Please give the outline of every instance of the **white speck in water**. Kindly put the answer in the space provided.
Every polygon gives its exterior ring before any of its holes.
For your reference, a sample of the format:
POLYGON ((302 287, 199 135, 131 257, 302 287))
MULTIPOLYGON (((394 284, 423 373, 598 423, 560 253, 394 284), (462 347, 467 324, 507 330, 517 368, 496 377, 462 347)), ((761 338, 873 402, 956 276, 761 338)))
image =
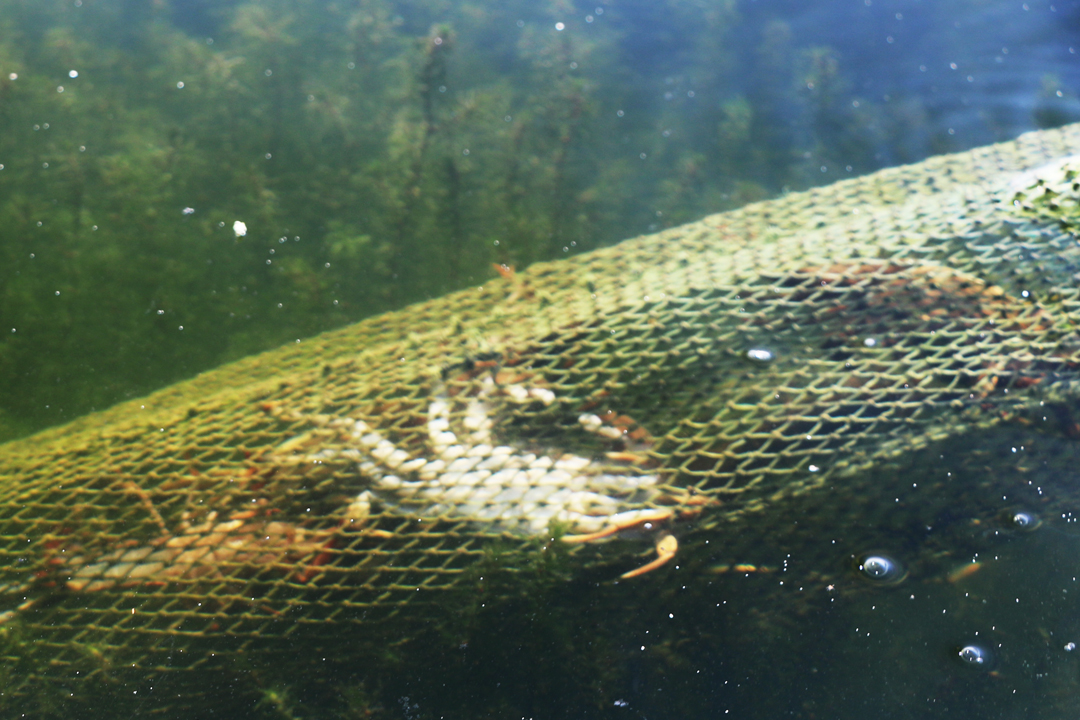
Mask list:
POLYGON ((774 356, 773 352, 765 348, 752 348, 746 351, 746 357, 751 360, 759 362, 769 362, 773 360, 774 356))

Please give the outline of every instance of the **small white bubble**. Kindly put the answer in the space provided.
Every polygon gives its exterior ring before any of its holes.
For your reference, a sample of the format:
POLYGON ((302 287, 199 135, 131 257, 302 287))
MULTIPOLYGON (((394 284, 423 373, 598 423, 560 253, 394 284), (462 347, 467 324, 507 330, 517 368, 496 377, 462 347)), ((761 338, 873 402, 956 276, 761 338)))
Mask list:
POLYGON ((774 358, 774 354, 772 351, 765 348, 752 348, 746 351, 746 357, 751 360, 759 362, 771 362, 774 358))
POLYGON ((194 208, 190 207, 186 207, 182 209, 182 214, 185 215, 190 215, 194 213, 195 212, 194 208))
POLYGON ((866 338, 863 342, 864 346, 869 347, 874 347, 876 344, 876 339, 872 338, 866 338))
POLYGON ((62 86, 57 86, 57 93, 63 93, 64 91, 64 86, 60 85, 62 86))
POLYGON ((78 77, 79 75, 78 71, 73 69, 69 71, 68 76, 73 79, 78 77))
POLYGON ((185 87, 185 83, 182 81, 178 81, 176 84, 177 89, 182 89, 185 87))
POLYGON ((234 234, 238 237, 244 237, 247 233, 247 227, 245 222, 239 220, 235 220, 232 227, 234 234))
POLYGON ((565 29, 565 24, 562 22, 557 22, 555 25, 555 29, 560 32, 565 29))

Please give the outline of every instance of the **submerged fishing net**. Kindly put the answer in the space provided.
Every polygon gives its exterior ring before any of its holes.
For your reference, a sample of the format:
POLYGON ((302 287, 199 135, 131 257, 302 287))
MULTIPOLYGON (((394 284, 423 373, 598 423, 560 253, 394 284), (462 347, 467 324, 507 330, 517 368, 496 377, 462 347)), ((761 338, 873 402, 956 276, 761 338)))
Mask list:
POLYGON ((241 361, 67 425, 0 447, 0 708, 60 714, 96 699, 154 693, 142 710, 164 712, 209 702, 216 681, 241 700, 254 691, 237 680, 272 665, 284 672, 367 653, 388 628, 424 623, 491 582, 525 583, 551 561, 566 571, 661 584, 672 554, 692 552, 695 538, 826 484, 836 488, 905 453, 974 429, 1019 422, 1033 405, 1063 403, 1076 387, 1080 199, 1080 127, 1069 127, 779 198, 560 262, 544 264, 453 294, 241 361))

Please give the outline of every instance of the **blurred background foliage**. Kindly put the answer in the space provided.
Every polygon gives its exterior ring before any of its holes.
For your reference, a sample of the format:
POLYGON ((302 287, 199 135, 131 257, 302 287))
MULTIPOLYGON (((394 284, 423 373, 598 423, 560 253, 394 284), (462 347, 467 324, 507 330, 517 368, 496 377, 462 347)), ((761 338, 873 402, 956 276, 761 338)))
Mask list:
MULTIPOLYGON (((0 441, 139 394, 235 358, 493 277, 492 262, 524 267, 789 191, 1075 119, 1075 94, 1053 73, 1028 74, 1031 100, 1019 119, 979 109, 977 134, 946 130, 952 109, 929 102, 930 92, 860 78, 857 54, 804 33, 795 6, 723 0, 476 0, 0 0, 0 441), (247 224, 246 236, 233 233, 237 219, 247 224)), ((869 1, 855 19, 873 21, 869 1)))

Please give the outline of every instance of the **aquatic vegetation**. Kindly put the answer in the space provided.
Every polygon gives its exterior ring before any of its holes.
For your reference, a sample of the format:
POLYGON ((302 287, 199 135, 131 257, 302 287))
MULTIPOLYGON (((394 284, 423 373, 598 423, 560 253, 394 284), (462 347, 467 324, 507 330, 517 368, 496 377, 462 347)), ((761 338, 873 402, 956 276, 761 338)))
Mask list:
MULTIPOLYGON (((245 359, 79 421, 1 446, 0 632, 12 657, 32 670, 8 676, 3 703, 20 711, 53 687, 70 685, 80 709, 123 702, 176 710, 207 704, 280 716, 342 710, 341 689, 372 687, 372 706, 449 716, 471 703, 500 715, 579 714, 588 706, 631 707, 653 716, 676 686, 683 717, 730 704, 762 708, 782 699, 742 697, 720 657, 773 678, 805 671, 807 657, 786 651, 792 641, 824 649, 819 679, 798 691, 823 704, 851 682, 845 667, 876 667, 904 648, 906 695, 933 698, 937 688, 986 679, 960 662, 960 647, 984 642, 1012 675, 993 701, 1015 703, 1010 691, 1050 677, 1067 691, 1066 657, 1049 656, 1031 626, 1049 616, 1064 648, 1075 632, 1069 617, 1075 566, 1023 560, 1075 556, 1076 535, 1063 531, 1075 505, 1075 316, 1070 275, 1038 264, 1071 267, 1080 250, 1054 211, 1079 192, 1072 184, 1080 128, 1073 127, 783 197, 524 272, 500 265, 496 280, 245 359), (1004 521, 1034 526, 1035 507, 1049 532, 1010 531, 1004 521)), ((242 249, 259 231, 255 219, 214 225, 228 247, 242 249)), ((339 257, 360 257, 371 240, 342 228, 339 257)))
POLYGON ((792 189, 879 166, 904 139, 904 126, 886 127, 876 99, 862 97, 847 79, 847 59, 827 47, 792 48, 792 30, 779 19, 748 26, 734 3, 602 3, 585 11, 562 1, 444 4, 433 0, 275 0, 216 3, 72 3, 65 0, 1 0, 0 10, 0 374, 0 439, 78 415, 244 355, 492 277, 491 262, 517 266, 576 253, 792 189), (807 119, 805 133, 791 133, 794 119, 807 119))

